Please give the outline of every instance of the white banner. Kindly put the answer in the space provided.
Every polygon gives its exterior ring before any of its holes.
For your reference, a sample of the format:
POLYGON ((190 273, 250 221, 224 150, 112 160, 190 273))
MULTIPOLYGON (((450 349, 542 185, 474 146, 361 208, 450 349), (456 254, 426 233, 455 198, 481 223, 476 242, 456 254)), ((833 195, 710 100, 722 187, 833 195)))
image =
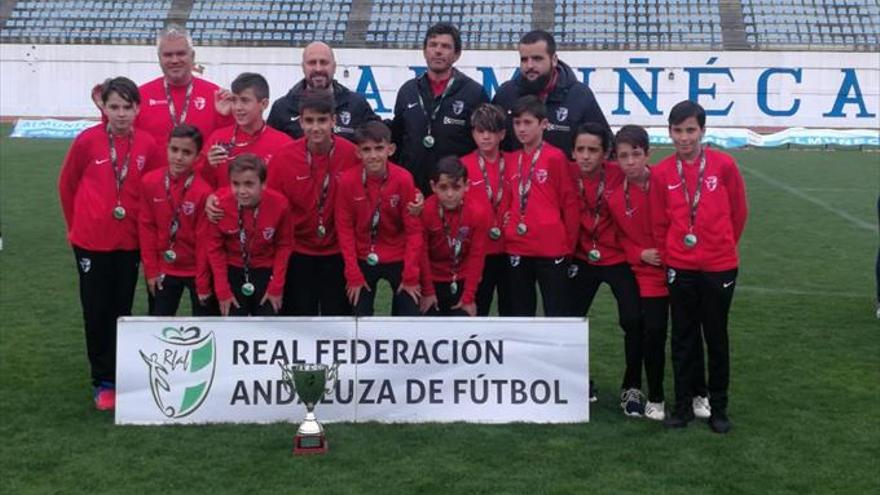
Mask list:
POLYGON ((511 422, 567 423, 588 421, 588 327, 585 320, 569 318, 550 319, 512 318, 158 318, 134 317, 120 319, 118 327, 116 424, 166 424, 232 422, 302 422, 306 408, 283 386, 280 363, 339 363, 339 378, 315 410, 319 421, 439 422, 454 421, 498 423, 511 422))
MULTIPOLYGON (((702 104, 709 113, 708 127, 777 128, 801 127, 818 128, 880 128, 880 66, 875 52, 677 51, 561 51, 558 57, 570 65, 579 79, 591 87, 610 124, 617 126, 628 124, 666 127, 669 109, 677 102, 690 98, 702 104)), ((125 74, 139 84, 161 76, 155 46, 89 46, 86 58, 81 45, 22 45, 4 44, 0 46, 0 115, 30 117, 95 117, 98 113, 89 97, 92 86, 106 78, 125 74)), ((366 49, 338 49, 336 80, 363 95, 382 118, 390 118, 399 86, 426 69, 421 50, 366 49)), ((284 95, 301 77, 301 48, 265 47, 196 47, 196 58, 206 78, 226 88, 240 72, 255 71, 265 75, 270 84, 272 101, 284 95)), ((470 50, 465 46, 457 67, 481 84, 491 98, 500 84, 514 76, 519 64, 519 54, 511 50, 470 50)))

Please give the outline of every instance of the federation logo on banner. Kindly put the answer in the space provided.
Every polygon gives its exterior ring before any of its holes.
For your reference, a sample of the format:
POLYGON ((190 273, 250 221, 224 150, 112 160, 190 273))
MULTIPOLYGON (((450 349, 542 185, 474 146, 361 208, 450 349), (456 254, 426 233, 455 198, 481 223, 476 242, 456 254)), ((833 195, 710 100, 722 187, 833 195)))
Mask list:
POLYGON ((203 403, 210 392, 214 377, 216 365, 216 346, 213 332, 204 332, 198 327, 166 327, 155 338, 152 345, 138 350, 148 370, 149 385, 156 407, 168 418, 183 418, 195 412, 203 403))

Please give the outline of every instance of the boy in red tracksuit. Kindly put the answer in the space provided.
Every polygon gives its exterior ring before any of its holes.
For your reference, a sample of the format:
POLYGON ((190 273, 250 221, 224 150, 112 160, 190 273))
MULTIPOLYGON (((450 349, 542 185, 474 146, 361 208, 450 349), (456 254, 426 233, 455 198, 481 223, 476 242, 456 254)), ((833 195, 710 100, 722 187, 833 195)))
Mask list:
POLYGON ((346 291, 357 316, 371 316, 374 311, 374 299, 378 281, 385 278, 393 290, 392 315, 417 316, 419 312, 420 287, 419 282, 419 264, 422 246, 422 231, 419 218, 408 213, 406 205, 415 200, 416 190, 412 176, 404 169, 388 161, 395 148, 391 141, 391 132, 383 123, 374 121, 367 123, 356 131, 355 140, 362 166, 348 169, 340 176, 335 210, 336 230, 345 265, 346 291))
POLYGON ((291 208, 296 244, 289 261, 282 314, 296 316, 335 316, 350 315, 352 310, 346 294, 344 264, 337 239, 334 214, 339 178, 344 171, 359 164, 355 144, 332 133, 336 124, 335 103, 329 93, 305 91, 300 101, 299 120, 305 136, 280 149, 274 156, 268 168, 268 187, 282 193, 287 199, 291 208))
POLYGON ((172 129, 167 151, 169 165, 167 169, 154 170, 145 175, 142 181, 139 231, 141 254, 148 291, 153 298, 151 316, 175 316, 184 289, 189 290, 193 316, 209 316, 217 314, 208 304, 200 302, 198 294, 211 294, 209 269, 204 256, 197 256, 197 233, 205 219, 203 212, 205 200, 214 190, 197 176, 193 166, 203 143, 202 135, 197 128, 183 124, 172 129))
POLYGON ((73 142, 62 165, 58 184, 60 200, 67 228, 68 239, 72 246, 79 270, 80 295, 96 407, 100 410, 111 410, 115 407, 116 323, 118 317, 130 315, 138 273, 138 222, 141 176, 161 161, 154 140, 149 134, 133 126, 139 108, 140 96, 136 85, 128 78, 118 77, 106 81, 101 88, 102 109, 108 121, 83 131, 73 142))
POLYGON ((234 124, 216 130, 209 136, 198 163, 197 168, 203 179, 215 189, 225 188, 229 185, 228 166, 231 160, 244 153, 254 154, 262 159, 264 163, 270 163, 273 156, 280 149, 292 141, 288 135, 267 125, 262 115, 269 104, 269 85, 262 75, 254 73, 242 73, 231 83, 232 99, 232 114, 235 119, 234 124))
MULTIPOLYGON (((622 185, 623 175, 617 163, 608 161, 611 149, 611 137, 605 127, 594 123, 585 123, 574 132, 571 172, 580 200, 580 226, 578 240, 569 274, 571 309, 570 315, 582 317, 586 315, 601 284, 605 283, 610 286, 617 302, 619 323, 624 332, 625 369, 621 387, 620 405, 627 416, 640 417, 644 412, 641 394, 642 343, 643 339, 637 283, 618 238, 618 232, 608 208, 608 198, 622 185)), ((596 388, 591 386, 591 400, 596 400, 596 388)))
POLYGON ((673 107, 669 115, 669 129, 676 153, 663 160, 652 170, 650 199, 653 233, 662 259, 666 265, 672 317, 671 347, 675 384, 675 409, 664 425, 673 428, 685 427, 694 417, 692 409, 693 378, 699 365, 697 349, 700 333, 705 340, 708 360, 708 388, 711 413, 708 425, 713 432, 726 433, 732 426, 727 414, 729 376, 728 315, 733 296, 738 267, 737 245, 744 229, 747 216, 747 204, 744 184, 735 161, 727 154, 702 146, 701 141, 705 131, 705 112, 701 106, 691 101, 683 101, 673 107))
POLYGON ((217 200, 224 215, 217 224, 209 223, 205 230, 207 253, 213 275, 216 294, 222 316, 240 316, 254 315, 269 316, 276 315, 281 309, 288 260, 293 246, 292 223, 286 198, 282 194, 266 188, 266 167, 260 158, 252 154, 237 156, 229 166, 230 189, 218 193, 217 200))
POLYGON ((481 202, 485 210, 491 213, 490 224, 487 235, 484 269, 476 295, 477 312, 478 316, 488 316, 494 293, 497 289, 497 307, 499 316, 509 316, 513 313, 510 303, 509 277, 508 270, 509 262, 505 250, 502 228, 503 223, 504 176, 509 167, 513 167, 515 160, 512 153, 500 152, 500 144, 504 139, 506 130, 506 115, 499 106, 488 104, 481 104, 471 115, 472 135, 478 149, 460 159, 467 170, 469 201, 481 202))
POLYGON ((449 156, 439 160, 429 180, 433 194, 426 200, 425 209, 421 215, 425 243, 421 267, 422 289, 421 312, 431 316, 477 316, 475 297, 483 268, 490 221, 489 211, 481 203, 469 200, 467 171, 457 157, 449 156))
POLYGON ((514 316, 536 316, 536 280, 541 290, 545 316, 566 316, 569 312, 567 290, 567 258, 572 252, 576 239, 578 224, 578 209, 577 200, 569 174, 568 162, 561 151, 543 140, 543 132, 547 125, 545 105, 536 97, 531 95, 520 98, 512 109, 513 127, 522 149, 514 153, 506 171, 504 243, 509 256, 511 301, 514 316))

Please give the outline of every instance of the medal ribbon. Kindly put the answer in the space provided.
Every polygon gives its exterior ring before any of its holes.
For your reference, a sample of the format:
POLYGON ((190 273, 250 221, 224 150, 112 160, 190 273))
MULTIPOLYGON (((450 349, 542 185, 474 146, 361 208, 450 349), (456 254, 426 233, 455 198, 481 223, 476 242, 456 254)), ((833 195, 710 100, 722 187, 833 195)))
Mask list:
POLYGON ((498 182, 497 195, 493 195, 493 189, 489 178, 485 160, 482 154, 478 154, 478 161, 486 186, 487 195, 495 213, 497 216, 497 209, 501 202, 503 194, 503 176, 505 169, 505 164, 504 157, 500 154, 499 165, 498 182))
POLYGON ((455 80, 455 77, 450 77, 449 81, 441 94, 439 98, 439 102, 436 102, 430 114, 422 96, 421 91, 417 91, 420 105, 428 121, 427 124, 427 135, 432 136, 432 126, 437 117, 443 102, 449 93, 455 80))
POLYGON ((190 173, 184 183, 181 198, 181 203, 176 205, 171 190, 170 175, 167 171, 164 178, 164 187, 167 201, 171 207, 172 211, 172 219, 169 228, 169 249, 173 249, 179 227, 179 216, 181 207, 186 194, 193 182, 195 177, 194 173, 190 173))
POLYGON ((186 120, 189 105, 193 89, 193 81, 191 80, 187 86, 185 94, 183 108, 178 121, 175 105, 171 93, 169 84, 166 78, 163 82, 165 93, 171 120, 173 126, 178 126, 186 120))
POLYGON ((695 219, 699 202, 701 197, 701 188, 706 165, 706 158, 701 149, 700 158, 700 163, 698 171, 697 181, 693 201, 691 201, 686 182, 681 159, 677 155, 676 160, 676 166, 682 185, 685 201, 689 208, 689 228, 692 232, 695 223, 695 219))
POLYGON ((526 181, 524 183, 523 164, 524 149, 518 156, 519 181, 519 202, 520 222, 524 218, 532 185, 536 162, 538 161, 542 148, 543 142, 536 150, 531 160, 530 166, 526 181))
MULTIPOLYGON (((374 252, 376 240, 378 233, 381 215, 380 211, 382 203, 382 192, 388 180, 388 172, 386 171, 379 188, 377 202, 376 200, 370 223, 370 251, 374 252)), ((364 188, 365 195, 367 195, 367 175, 365 167, 362 171, 362 184, 364 188)))
POLYGON ((110 159, 112 168, 114 173, 116 188, 117 205, 121 205, 121 193, 123 186, 128 174, 130 158, 133 146, 133 137, 134 131, 131 129, 128 139, 128 149, 121 166, 118 166, 118 155, 115 144, 114 137, 108 124, 107 129, 110 159))
MULTIPOLYGON (((624 192, 625 208, 625 214, 628 216, 632 216, 631 202, 630 197, 629 190, 629 182, 625 177, 623 187, 624 192)), ((650 179, 645 182, 644 190, 647 194, 650 188, 650 179)))
MULTIPOLYGON (((329 151, 327 161, 327 169, 322 179, 320 192, 318 196, 317 214, 319 225, 324 225, 324 211, 329 189, 331 172, 330 169, 330 165, 335 149, 335 143, 329 151)), ((306 144, 306 153, 307 163, 311 173, 314 175, 313 160, 313 155, 306 144)))
MULTIPOLYGON (((450 225, 445 214, 445 210, 438 199, 438 207, 439 213, 447 243, 452 253, 452 270, 453 282, 457 281, 458 270, 459 270, 461 254, 463 245, 463 238, 461 228, 458 229, 455 236, 453 237, 450 225)), ((462 220, 464 204, 460 205, 461 211, 459 215, 459 227, 462 220)))
POLYGON ((232 135, 229 143, 228 144, 228 151, 231 153, 232 150, 238 147, 246 147, 251 145, 257 142, 263 134, 267 126, 263 123, 262 127, 255 133, 253 139, 244 143, 237 143, 237 136, 239 128, 237 124, 234 125, 232 135))
MULTIPOLYGON (((244 208, 241 204, 238 207, 238 235, 242 258, 245 283, 249 283, 250 257, 249 242, 244 224, 243 212, 244 208)), ((259 207, 255 207, 253 214, 252 229, 256 233, 259 207)))
POLYGON ((605 183, 605 171, 604 166, 600 168, 600 174, 599 183, 596 194, 596 199, 595 208, 590 207, 589 203, 586 199, 586 192, 585 187, 583 184, 583 177, 579 181, 580 191, 587 208, 593 216, 593 223, 591 232, 591 236, 594 249, 598 243, 598 227, 600 219, 604 193, 606 184, 605 183))

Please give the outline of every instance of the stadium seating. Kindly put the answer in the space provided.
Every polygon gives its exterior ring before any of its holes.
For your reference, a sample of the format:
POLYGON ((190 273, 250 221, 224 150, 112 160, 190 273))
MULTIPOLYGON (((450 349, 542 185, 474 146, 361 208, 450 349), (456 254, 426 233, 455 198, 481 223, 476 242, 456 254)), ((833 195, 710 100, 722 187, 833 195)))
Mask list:
POLYGON ((813 48, 828 47, 842 49, 853 47, 869 50, 878 50, 878 29, 880 29, 880 7, 876 0, 743 0, 743 16, 747 40, 754 48, 789 48, 804 47, 813 48))
POLYGON ((582 46, 590 48, 623 49, 657 49, 675 47, 689 47, 720 48, 722 43, 718 1, 704 0, 643 0, 623 2, 611 0, 560 0, 556 2, 554 17, 556 21, 554 32, 560 44, 582 46))
POLYGON ((0 37, 2 43, 153 44, 156 32, 170 20, 186 23, 198 45, 251 46, 301 46, 312 40, 323 40, 341 47, 420 48, 427 26, 440 21, 452 22, 460 28, 465 45, 472 49, 513 48, 521 35, 539 25, 554 32, 561 49, 804 49, 877 51, 880 47, 880 6, 876 0, 486 0, 479 2, 460 0, 260 0, 133 1, 51 0, 7 2, 0 37))
POLYGON ((531 30, 532 16, 532 0, 495 0, 487 2, 476 2, 460 0, 374 0, 370 20, 366 36, 366 43, 380 43, 385 45, 406 47, 421 46, 427 27, 438 22, 448 22, 456 24, 462 32, 463 43, 476 48, 487 48, 512 45, 518 41, 522 34, 531 30))

